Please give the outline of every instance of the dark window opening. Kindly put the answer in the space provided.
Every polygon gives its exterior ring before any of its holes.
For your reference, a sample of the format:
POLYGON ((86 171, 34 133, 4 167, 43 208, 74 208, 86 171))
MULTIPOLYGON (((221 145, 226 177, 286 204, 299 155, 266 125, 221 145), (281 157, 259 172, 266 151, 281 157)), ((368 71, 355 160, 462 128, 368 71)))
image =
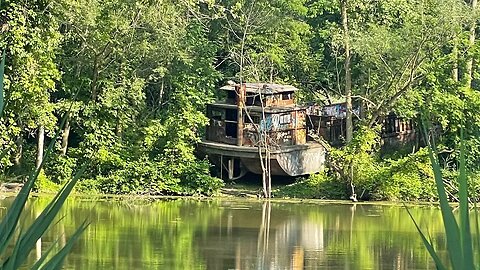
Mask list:
POLYGON ((237 110, 235 109, 227 109, 225 113, 226 113, 225 118, 226 120, 231 121, 237 121, 237 110))
POLYGON ((227 137, 237 138, 237 123, 231 123, 227 122, 226 125, 225 129, 225 133, 227 137))
POLYGON ((248 97, 246 99, 246 104, 247 106, 251 106, 255 104, 254 103, 255 98, 252 96, 248 97))
POLYGON ((237 95, 235 91, 227 91, 227 99, 231 99, 236 100, 237 95))
POLYGON ((282 96, 282 100, 288 100, 292 99, 293 95, 292 93, 283 93, 282 96))
POLYGON ((249 106, 253 106, 261 104, 260 100, 258 95, 250 95, 246 97, 246 105, 249 106))

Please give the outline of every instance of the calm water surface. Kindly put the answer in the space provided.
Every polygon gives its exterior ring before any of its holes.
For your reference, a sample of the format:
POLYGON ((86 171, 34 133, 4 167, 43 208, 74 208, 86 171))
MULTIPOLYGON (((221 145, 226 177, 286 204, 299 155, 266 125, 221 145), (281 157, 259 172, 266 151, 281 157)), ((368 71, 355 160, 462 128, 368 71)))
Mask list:
MULTIPOLYGON (((361 204, 266 202, 251 200, 215 200, 167 199, 153 202, 126 200, 104 201, 80 198, 71 198, 62 210, 63 219, 53 227, 37 246, 37 251, 46 250, 55 239, 60 238, 60 244, 64 243, 65 235, 70 235, 86 218, 91 224, 65 263, 65 269, 304 269, 435 269, 405 209, 400 206, 361 204)), ((442 250, 444 243, 439 209, 429 207, 413 206, 412 211, 419 223, 430 235, 442 250)), ((35 198, 30 201, 26 214, 27 223, 47 205, 49 199, 35 198)), ((8 206, 10 200, 2 200, 0 206, 8 206)), ((0 215, 5 215, 5 209, 0 207, 0 215)), ((33 252, 31 260, 35 260, 36 252, 33 252)))

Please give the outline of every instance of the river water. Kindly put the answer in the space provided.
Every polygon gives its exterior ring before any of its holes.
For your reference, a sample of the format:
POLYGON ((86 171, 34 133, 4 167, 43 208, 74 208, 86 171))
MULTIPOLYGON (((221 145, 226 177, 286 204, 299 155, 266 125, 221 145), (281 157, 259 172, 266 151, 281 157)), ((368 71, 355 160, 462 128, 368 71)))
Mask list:
MULTIPOLYGON (((305 269, 434 269, 434 265, 426 251, 414 226, 405 209, 400 205, 390 205, 310 201, 296 202, 245 200, 224 200, 164 199, 155 201, 119 199, 102 200, 76 197, 68 200, 61 213, 62 219, 48 231, 31 255, 32 262, 40 251, 44 251, 58 238, 60 246, 85 219, 91 223, 65 262, 65 269, 305 269)), ((440 212, 436 207, 410 206, 412 213, 420 225, 433 239, 443 255, 444 245, 440 212)), ((28 223, 49 203, 47 198, 35 198, 29 200, 24 223, 28 223)), ((2 200, 0 205, 7 206, 10 200, 2 200)), ((5 215, 5 209, 0 207, 0 215, 5 215)))

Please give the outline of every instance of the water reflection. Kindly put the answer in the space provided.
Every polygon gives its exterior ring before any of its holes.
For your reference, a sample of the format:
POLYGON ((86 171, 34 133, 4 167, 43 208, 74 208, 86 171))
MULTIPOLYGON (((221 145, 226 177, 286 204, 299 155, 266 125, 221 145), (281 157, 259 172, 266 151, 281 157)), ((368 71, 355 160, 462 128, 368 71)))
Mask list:
MULTIPOLYGON (((69 200, 62 213, 63 219, 51 228, 49 232, 37 245, 37 251, 45 252, 53 242, 60 238, 60 246, 65 244, 65 235, 71 235, 87 216, 91 224, 66 261, 66 269, 435 269, 403 207, 357 204, 313 204, 230 200, 225 201, 169 200, 152 202, 142 201, 95 201, 76 198, 69 200)), ((413 207, 413 214, 439 245, 441 253, 445 242, 441 231, 440 214, 437 209, 424 207, 413 207)), ((32 219, 49 200, 38 198, 30 201, 27 215, 28 221, 32 219)), ((31 262, 41 253, 33 252, 31 262)), ((0 205, 8 205, 8 201, 1 201, 0 205)))

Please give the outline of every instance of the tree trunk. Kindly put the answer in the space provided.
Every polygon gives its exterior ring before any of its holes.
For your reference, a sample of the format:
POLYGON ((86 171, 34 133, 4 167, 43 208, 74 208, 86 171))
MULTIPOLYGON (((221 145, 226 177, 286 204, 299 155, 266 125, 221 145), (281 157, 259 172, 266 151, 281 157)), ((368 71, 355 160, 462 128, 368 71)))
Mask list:
POLYGON ((14 159, 14 165, 17 167, 21 166, 21 159, 23 155, 23 135, 21 134, 17 137, 16 142, 16 147, 17 147, 14 159))
POLYGON ((158 105, 159 109, 160 108, 162 104, 164 93, 164 78, 162 78, 159 94, 158 105))
POLYGON ((90 86, 91 90, 91 98, 94 102, 95 101, 97 100, 97 94, 98 96, 97 89, 98 74, 99 64, 99 56, 96 55, 94 60, 93 67, 92 81, 90 86))
MULTIPOLYGON (((467 87, 471 87, 473 78, 473 59, 472 50, 474 46, 475 41, 476 19, 472 24, 470 28, 469 45, 469 51, 468 58, 466 64, 466 85, 467 87)), ((472 0, 471 5, 472 10, 475 11, 476 9, 477 4, 477 0, 472 0)))
POLYGON ((43 125, 40 125, 38 129, 37 148, 36 168, 37 169, 39 169, 41 165, 43 160, 44 150, 44 144, 45 134, 45 130, 43 125))
POLYGON ((348 143, 352 140, 353 134, 353 129, 352 98, 351 100, 352 93, 351 70, 351 61, 350 48, 348 27, 347 2, 349 0, 341 0, 341 7, 342 23, 344 34, 345 59, 344 69, 345 73, 345 86, 346 108, 346 142, 348 143))
POLYGON ((453 62, 452 75, 452 79, 456 82, 458 82, 459 78, 458 61, 458 41, 456 37, 454 40, 454 44, 452 50, 453 62))
POLYGON ((64 156, 66 155, 68 146, 68 142, 70 130, 70 120, 67 118, 65 122, 65 123, 62 134, 61 149, 61 155, 64 156))
MULTIPOLYGON (((345 79, 345 86, 346 108, 346 142, 347 144, 351 142, 353 137, 353 125, 352 102, 352 92, 351 69, 351 60, 349 36, 348 19, 348 15, 347 10, 348 0, 340 0, 341 4, 341 11, 343 31, 344 37, 345 61, 344 65, 345 79)), ((345 179, 349 182, 351 189, 351 195, 350 197, 354 202, 357 201, 356 196, 355 190, 355 186, 353 180, 353 164, 348 164, 348 179, 345 179)))

